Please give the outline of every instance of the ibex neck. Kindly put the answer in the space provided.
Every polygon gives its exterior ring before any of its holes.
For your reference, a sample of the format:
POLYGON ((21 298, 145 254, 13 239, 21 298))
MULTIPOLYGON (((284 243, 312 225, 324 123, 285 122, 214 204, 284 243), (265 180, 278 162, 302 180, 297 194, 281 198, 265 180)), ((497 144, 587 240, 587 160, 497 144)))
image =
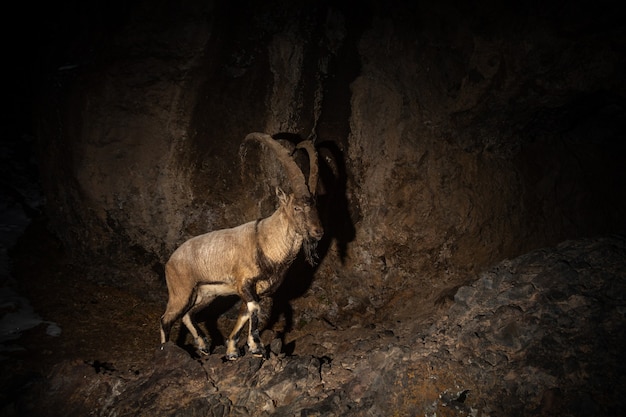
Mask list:
POLYGON ((301 247, 304 238, 296 232, 295 228, 291 225, 286 216, 283 209, 279 207, 271 216, 260 221, 258 225, 258 241, 261 248, 266 257, 272 261, 281 263, 296 256, 301 247))

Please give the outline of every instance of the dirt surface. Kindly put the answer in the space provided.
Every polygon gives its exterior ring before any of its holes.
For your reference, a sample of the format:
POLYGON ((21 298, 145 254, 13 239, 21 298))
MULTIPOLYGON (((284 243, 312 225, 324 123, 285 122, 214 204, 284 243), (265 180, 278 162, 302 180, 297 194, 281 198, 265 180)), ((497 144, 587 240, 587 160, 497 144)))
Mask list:
MULTIPOLYGON (((62 334, 57 337, 46 334, 46 323, 24 332, 15 343, 21 349, 4 353, 2 364, 4 370, 0 382, 2 396, 0 405, 11 401, 12 397, 38 380, 48 377, 57 364, 68 362, 80 362, 93 366, 96 371, 111 370, 131 375, 140 374, 152 369, 155 351, 159 346, 159 319, 164 310, 168 294, 163 282, 159 289, 149 288, 143 294, 136 284, 123 288, 105 282, 133 281, 133 269, 114 268, 97 263, 82 266, 69 263, 59 242, 46 230, 44 222, 33 222, 11 252, 13 273, 18 283, 17 290, 30 301, 38 315, 61 326, 62 334)), ((435 309, 433 300, 394 310, 394 322, 376 323, 376 317, 367 311, 357 312, 344 322, 332 322, 322 316, 300 320, 300 311, 294 312, 295 322, 290 325, 283 316, 271 321, 261 334, 263 344, 269 347, 273 340, 280 338, 282 352, 291 355, 325 355, 325 350, 332 345, 336 351, 346 351, 363 332, 362 326, 355 323, 370 322, 369 330, 377 328, 381 331, 395 331, 399 334, 425 327, 435 319, 434 313, 447 306, 443 297, 435 309), (324 341, 317 338, 321 334, 326 334, 324 341)), ((217 299, 200 317, 212 339, 211 346, 213 354, 221 357, 224 353, 224 339, 234 324, 239 301, 235 298, 217 299)), ((175 343, 187 350, 191 357, 198 357, 187 332, 176 322, 172 334, 175 343)), ((304 309, 315 309, 306 299, 298 301, 304 309)), ((382 310, 381 318, 388 319, 391 313, 382 310)), ((265 300, 263 306, 269 311, 272 303, 265 300)), ((159 273, 152 271, 156 279, 160 279, 159 273)))
POLYGON ((47 375, 53 365, 64 360, 82 360, 92 363, 108 363, 117 368, 132 370, 145 366, 158 342, 158 322, 164 303, 157 301, 148 301, 133 292, 98 283, 92 275, 98 271, 86 266, 79 267, 68 263, 58 242, 41 225, 33 224, 12 251, 13 273, 18 283, 18 291, 30 301, 38 315, 59 325, 63 331, 59 337, 46 335, 46 323, 25 332, 15 343, 24 349, 5 353, 8 358, 2 362, 7 372, 3 372, 3 387, 15 387, 15 379, 29 383, 29 378, 47 375))
MULTIPOLYGON (((505 415, 510 416, 615 416, 620 407, 623 388, 624 302, 626 238, 616 235, 602 238, 567 241, 555 247, 536 250, 517 258, 500 262, 479 275, 470 285, 457 288, 452 299, 443 297, 437 307, 408 298, 403 303, 414 304, 415 316, 397 314, 397 320, 356 317, 358 324, 332 323, 320 318, 287 332, 281 340, 280 324, 264 332, 263 341, 268 350, 265 360, 248 354, 233 362, 224 360, 225 347, 214 342, 212 355, 200 357, 181 340, 158 349, 156 325, 161 311, 159 301, 145 302, 127 291, 78 280, 91 267, 73 271, 68 299, 45 297, 59 289, 60 267, 49 282, 30 294, 36 309, 58 321, 65 333, 57 338, 47 337, 41 327, 26 333, 19 343, 28 350, 13 354, 3 377, 2 412, 8 416, 67 416, 148 415, 267 416, 271 415, 380 416, 404 415, 479 416, 505 415)), ((233 325, 230 308, 216 323, 220 330, 233 325)))

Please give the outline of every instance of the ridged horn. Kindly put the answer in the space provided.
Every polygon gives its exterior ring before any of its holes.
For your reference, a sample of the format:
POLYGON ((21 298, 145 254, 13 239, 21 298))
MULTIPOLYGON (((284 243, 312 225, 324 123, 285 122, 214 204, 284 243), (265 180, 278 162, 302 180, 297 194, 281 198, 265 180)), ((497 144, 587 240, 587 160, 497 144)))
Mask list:
POLYGON ((269 135, 264 133, 255 132, 247 135, 243 142, 254 141, 264 144, 274 152, 284 168, 291 183, 293 193, 298 197, 310 197, 309 189, 307 187, 304 175, 292 157, 288 149, 287 149, 269 135))
POLYGON ((316 191, 318 180, 318 155, 313 142, 309 140, 306 140, 299 143, 296 148, 299 149, 305 149, 308 155, 309 159, 309 173, 308 186, 309 190, 312 195, 316 195, 316 191))

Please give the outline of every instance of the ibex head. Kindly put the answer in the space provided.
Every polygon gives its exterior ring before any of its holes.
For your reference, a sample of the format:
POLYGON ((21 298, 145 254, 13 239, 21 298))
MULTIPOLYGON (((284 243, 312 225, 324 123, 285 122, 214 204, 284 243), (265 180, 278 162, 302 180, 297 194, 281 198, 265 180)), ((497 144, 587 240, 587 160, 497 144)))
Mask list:
POLYGON ((309 176, 307 185, 305 177, 293 158, 292 153, 269 135, 262 133, 251 133, 244 139, 244 144, 248 141, 257 141, 265 145, 274 152, 284 168, 291 185, 292 192, 288 194, 278 188, 276 192, 280 206, 279 210, 284 210, 286 217, 299 235, 303 237, 303 246, 307 260, 313 266, 317 260, 315 251, 317 243, 323 236, 323 228, 320 221, 315 202, 315 194, 317 186, 318 176, 317 153, 312 142, 308 140, 299 143, 294 151, 305 149, 309 157, 309 176))

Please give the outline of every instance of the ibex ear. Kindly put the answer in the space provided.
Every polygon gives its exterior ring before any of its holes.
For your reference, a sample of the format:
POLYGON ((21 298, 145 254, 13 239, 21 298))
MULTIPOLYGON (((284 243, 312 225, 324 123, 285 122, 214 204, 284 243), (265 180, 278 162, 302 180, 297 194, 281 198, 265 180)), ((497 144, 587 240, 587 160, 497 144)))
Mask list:
POLYGON ((276 195, 278 199, 280 204, 286 204, 288 200, 288 196, 287 195, 280 187, 276 187, 275 192, 276 190, 276 195))

